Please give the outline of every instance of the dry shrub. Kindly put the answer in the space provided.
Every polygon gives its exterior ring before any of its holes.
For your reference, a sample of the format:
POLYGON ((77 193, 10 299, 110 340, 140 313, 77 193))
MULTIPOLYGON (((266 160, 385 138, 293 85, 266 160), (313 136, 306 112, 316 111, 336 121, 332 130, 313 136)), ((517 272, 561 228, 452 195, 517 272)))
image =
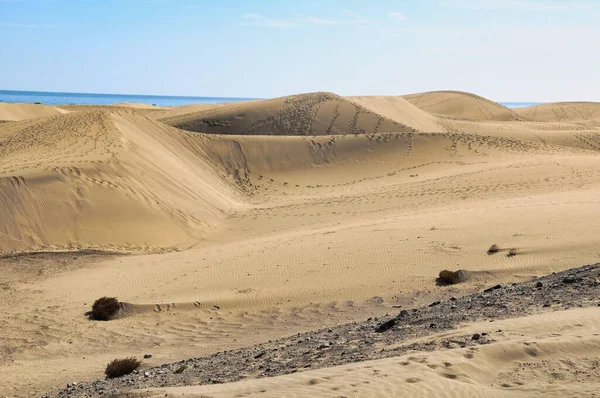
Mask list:
POLYGON ((140 360, 134 357, 129 357, 127 358, 115 359, 106 365, 105 374, 107 378, 111 378, 120 377, 131 373, 140 366, 141 362, 140 360))
POLYGON ((497 253, 501 250, 498 246, 499 245, 494 244, 488 249, 487 254, 489 255, 497 253))
POLYGON ((103 321, 107 321, 117 314, 120 308, 120 303, 116 298, 112 297, 103 297, 96 300, 92 306, 92 315, 94 319, 103 321))
POLYGON ((443 270, 439 274, 438 282, 445 284, 456 284, 464 282, 468 279, 468 273, 464 270, 459 270, 455 271, 443 270))
POLYGON ((511 248, 508 253, 507 256, 509 257, 516 256, 518 253, 518 249, 514 248, 511 248))

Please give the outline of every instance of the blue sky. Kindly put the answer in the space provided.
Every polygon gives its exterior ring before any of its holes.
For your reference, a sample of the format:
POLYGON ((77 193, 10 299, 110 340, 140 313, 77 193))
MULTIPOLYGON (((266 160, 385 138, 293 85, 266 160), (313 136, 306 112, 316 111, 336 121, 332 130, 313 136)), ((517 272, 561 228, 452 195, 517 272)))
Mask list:
POLYGON ((600 0, 311 0, 293 1, 259 0, 0 0, 0 89, 209 96, 270 97, 310 91, 330 91, 343 95, 393 95, 443 89, 470 91, 498 101, 521 101, 600 100, 600 0))

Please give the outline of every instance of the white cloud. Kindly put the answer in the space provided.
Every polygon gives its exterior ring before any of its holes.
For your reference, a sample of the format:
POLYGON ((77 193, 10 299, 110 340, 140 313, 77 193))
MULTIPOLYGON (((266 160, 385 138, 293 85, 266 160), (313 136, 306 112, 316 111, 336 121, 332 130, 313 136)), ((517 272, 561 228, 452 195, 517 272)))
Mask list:
POLYGON ((442 4, 450 7, 474 10, 505 10, 528 11, 563 11, 567 10, 592 8, 600 6, 600 2, 594 1, 558 0, 479 0, 443 0, 442 4))
POLYGON ((404 14, 400 12, 394 11, 393 11, 388 14, 388 18, 399 21, 404 21, 408 20, 408 17, 404 14))
POLYGON ((281 19, 276 19, 268 18, 256 13, 249 13, 241 16, 242 19, 246 21, 245 24, 252 26, 258 26, 274 28, 287 28, 297 26, 297 23, 291 20, 281 19))
POLYGON ((307 17, 309 18, 305 18, 304 21, 315 24, 328 24, 332 25, 341 23, 339 21, 326 19, 311 17, 307 17))
POLYGON ((250 13, 240 16, 245 21, 243 25, 252 26, 259 26, 277 28, 282 28, 295 27, 305 25, 336 25, 340 26, 357 25, 373 25, 377 22, 368 19, 360 18, 355 14, 346 14, 347 18, 339 19, 331 19, 319 17, 314 17, 304 16, 301 14, 294 14, 292 18, 275 19, 266 17, 257 13, 250 13))

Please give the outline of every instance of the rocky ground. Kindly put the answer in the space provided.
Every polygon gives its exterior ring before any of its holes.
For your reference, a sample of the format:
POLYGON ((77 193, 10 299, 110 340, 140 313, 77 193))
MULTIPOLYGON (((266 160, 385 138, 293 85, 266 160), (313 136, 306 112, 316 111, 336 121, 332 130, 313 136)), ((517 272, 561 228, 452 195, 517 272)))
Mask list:
POLYGON ((397 356, 410 351, 428 351, 486 344, 494 341, 494 334, 499 332, 494 326, 493 320, 522 316, 548 311, 559 311, 574 307, 600 306, 600 263, 549 275, 526 282, 492 286, 479 293, 432 303, 427 307, 400 310, 399 314, 382 318, 370 318, 362 322, 357 322, 295 335, 252 347, 220 352, 210 356, 190 359, 144 370, 119 378, 70 385, 63 390, 45 397, 81 397, 118 396, 129 391, 152 387, 180 386, 234 382, 243 379, 268 377, 361 361, 397 356), (473 335, 411 342, 418 338, 454 328, 462 323, 489 320, 489 328, 473 335))

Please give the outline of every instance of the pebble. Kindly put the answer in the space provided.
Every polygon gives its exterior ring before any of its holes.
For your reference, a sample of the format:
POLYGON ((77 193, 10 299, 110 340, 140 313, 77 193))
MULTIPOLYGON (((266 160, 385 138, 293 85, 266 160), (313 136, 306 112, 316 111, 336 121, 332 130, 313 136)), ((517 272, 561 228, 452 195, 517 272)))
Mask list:
POLYGON ((472 340, 478 341, 476 340, 480 340, 481 336, 480 334, 476 333, 474 335, 473 333, 472 340))
POLYGON ((148 353, 146 353, 145 355, 144 353, 144 358, 147 359, 148 359, 152 358, 152 354, 148 353))
POLYGON ((543 287, 543 283, 540 281, 539 280, 536 284, 536 287, 539 288, 543 287))
POLYGON ((144 372, 144 377, 146 377, 146 378, 150 377, 150 373, 148 372, 144 372))

